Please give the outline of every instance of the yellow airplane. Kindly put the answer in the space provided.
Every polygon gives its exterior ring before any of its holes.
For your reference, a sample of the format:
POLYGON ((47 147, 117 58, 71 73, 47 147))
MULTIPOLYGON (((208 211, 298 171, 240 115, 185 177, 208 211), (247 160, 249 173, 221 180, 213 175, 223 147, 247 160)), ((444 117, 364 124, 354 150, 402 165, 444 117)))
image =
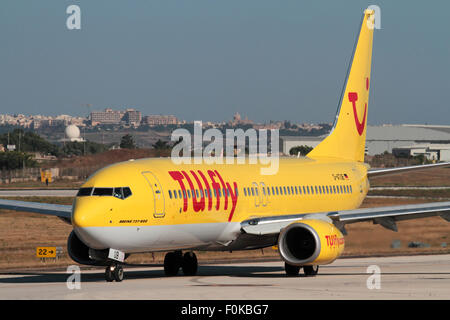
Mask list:
POLYGON ((261 164, 177 165, 169 159, 146 159, 123 162, 106 167, 93 174, 79 190, 72 206, 67 206, 7 200, 0 200, 0 208, 57 215, 74 227, 68 239, 68 251, 72 259, 81 264, 106 266, 105 276, 107 281, 121 281, 126 258, 132 253, 168 251, 163 262, 166 275, 176 275, 181 267, 185 275, 196 275, 198 265, 194 250, 228 251, 257 249, 276 245, 284 262, 287 275, 298 275, 301 268, 307 277, 317 275, 319 265, 330 264, 342 254, 345 244, 345 224, 363 221, 372 221, 391 230, 397 231, 396 221, 439 215, 450 222, 450 202, 444 202, 365 209, 358 209, 369 189, 369 177, 373 176, 449 165, 450 163, 372 170, 364 161, 368 101, 369 97, 374 11, 367 9, 364 13, 332 132, 304 158, 280 158, 278 173, 271 175, 260 175, 261 164))

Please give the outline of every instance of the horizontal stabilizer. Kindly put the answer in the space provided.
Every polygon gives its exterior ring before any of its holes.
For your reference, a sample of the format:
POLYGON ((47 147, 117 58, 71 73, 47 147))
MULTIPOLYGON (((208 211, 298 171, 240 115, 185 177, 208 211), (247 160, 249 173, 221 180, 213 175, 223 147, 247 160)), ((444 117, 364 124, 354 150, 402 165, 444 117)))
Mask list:
POLYGON ((421 170, 430 169, 440 167, 445 167, 450 166, 450 162, 443 162, 443 163, 420 165, 402 167, 386 168, 372 169, 368 171, 368 178, 372 177, 397 174, 410 171, 421 170))

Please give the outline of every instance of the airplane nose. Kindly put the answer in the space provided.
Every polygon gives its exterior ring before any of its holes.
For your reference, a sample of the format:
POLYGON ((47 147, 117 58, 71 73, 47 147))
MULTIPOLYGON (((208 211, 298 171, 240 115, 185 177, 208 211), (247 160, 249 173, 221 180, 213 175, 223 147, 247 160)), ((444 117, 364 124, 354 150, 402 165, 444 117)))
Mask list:
POLYGON ((88 217, 87 212, 83 210, 79 204, 75 204, 73 207, 72 212, 72 225, 79 228, 86 227, 89 225, 88 221, 88 217))

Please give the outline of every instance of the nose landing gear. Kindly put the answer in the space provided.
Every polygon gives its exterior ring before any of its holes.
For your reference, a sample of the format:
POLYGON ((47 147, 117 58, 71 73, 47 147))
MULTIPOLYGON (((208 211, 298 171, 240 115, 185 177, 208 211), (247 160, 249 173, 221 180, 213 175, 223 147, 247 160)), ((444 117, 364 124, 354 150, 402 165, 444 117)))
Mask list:
POLYGON ((107 282, 111 282, 115 280, 115 281, 120 282, 123 280, 124 274, 123 267, 120 265, 118 264, 114 264, 116 265, 111 265, 106 267, 105 274, 105 278, 107 282))
MULTIPOLYGON (((176 276, 181 268, 184 275, 187 276, 193 276, 197 274, 198 266, 198 262, 195 253, 191 252, 187 252, 183 255, 181 251, 175 251, 173 252, 169 252, 165 255, 164 264, 164 271, 166 276, 176 276)), ((120 282, 124 279, 124 274, 123 265, 116 263, 110 265, 106 267, 105 272, 105 278, 107 282, 114 282, 112 281, 120 282)))

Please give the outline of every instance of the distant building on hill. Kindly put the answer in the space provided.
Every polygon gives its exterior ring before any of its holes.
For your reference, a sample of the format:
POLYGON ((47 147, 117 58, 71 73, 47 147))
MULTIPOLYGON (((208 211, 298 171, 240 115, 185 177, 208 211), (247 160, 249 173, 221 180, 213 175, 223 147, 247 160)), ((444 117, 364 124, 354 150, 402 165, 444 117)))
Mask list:
POLYGON ((178 119, 173 115, 148 115, 143 117, 143 119, 142 123, 148 125, 152 126, 157 125, 174 125, 178 123, 178 119))
POLYGON ((94 125, 105 124, 120 124, 121 121, 125 113, 124 111, 117 111, 110 108, 105 108, 104 111, 94 111, 90 113, 90 115, 91 125, 96 126, 94 125))

